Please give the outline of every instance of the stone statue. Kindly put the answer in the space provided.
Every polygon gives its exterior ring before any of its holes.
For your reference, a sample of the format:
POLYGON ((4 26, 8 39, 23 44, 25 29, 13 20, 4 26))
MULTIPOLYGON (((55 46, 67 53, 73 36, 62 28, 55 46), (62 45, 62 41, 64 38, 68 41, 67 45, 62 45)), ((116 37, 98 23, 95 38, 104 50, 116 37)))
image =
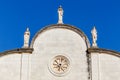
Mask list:
POLYGON ((97 42, 96 44, 97 38, 97 32, 95 27, 94 27, 91 32, 92 36, 92 41, 93 39, 92 46, 93 47, 97 47, 97 42))
POLYGON ((58 18, 58 24, 63 24, 63 10, 61 6, 58 8, 58 16, 59 20, 58 18))
POLYGON ((29 45, 30 33, 30 32, 28 27, 24 34, 24 46, 22 47, 27 48, 29 47, 29 45))

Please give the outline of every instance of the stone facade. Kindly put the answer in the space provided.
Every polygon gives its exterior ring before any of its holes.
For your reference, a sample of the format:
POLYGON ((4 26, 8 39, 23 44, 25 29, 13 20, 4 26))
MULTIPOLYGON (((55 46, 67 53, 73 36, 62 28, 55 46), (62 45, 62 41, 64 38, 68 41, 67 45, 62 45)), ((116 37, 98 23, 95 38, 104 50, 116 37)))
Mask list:
POLYGON ((0 53, 0 80, 114 80, 120 80, 120 75, 119 77, 120 71, 120 54, 117 52, 109 50, 98 48, 91 47, 89 41, 87 37, 82 31, 75 27, 70 25, 62 24, 56 24, 54 25, 50 25, 44 28, 37 33, 36 34, 31 43, 29 48, 24 48, 7 51, 0 53), (57 56, 58 58, 55 57, 57 56))

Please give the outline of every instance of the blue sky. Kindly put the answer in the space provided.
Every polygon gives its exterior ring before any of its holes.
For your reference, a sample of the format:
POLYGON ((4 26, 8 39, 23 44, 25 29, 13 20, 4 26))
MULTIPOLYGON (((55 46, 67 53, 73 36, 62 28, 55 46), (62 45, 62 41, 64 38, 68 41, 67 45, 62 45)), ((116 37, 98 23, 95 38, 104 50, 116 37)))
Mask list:
POLYGON ((23 34, 27 27, 29 27, 31 32, 31 39, 39 29, 43 28, 45 26, 52 24, 56 24, 58 19, 57 10, 60 4, 62 6, 64 10, 64 23, 66 24, 70 24, 75 26, 82 30, 88 37, 91 43, 91 30, 95 24, 98 32, 98 38, 97 42, 99 47, 101 48, 110 49, 117 51, 120 51, 120 46, 119 48, 120 42, 120 17, 120 1, 118 0, 0 0, 0 52, 2 52, 6 50, 10 50, 16 48, 21 48, 23 45, 23 34))

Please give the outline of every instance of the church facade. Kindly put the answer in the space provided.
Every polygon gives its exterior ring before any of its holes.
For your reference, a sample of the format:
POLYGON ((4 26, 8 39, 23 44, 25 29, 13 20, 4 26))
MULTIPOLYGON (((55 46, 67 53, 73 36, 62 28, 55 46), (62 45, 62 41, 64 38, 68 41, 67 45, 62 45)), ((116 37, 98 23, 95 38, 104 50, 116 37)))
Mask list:
POLYGON ((24 36, 24 44, 22 48, 18 49, 11 50, 0 53, 0 80, 120 80, 120 53, 115 51, 104 49, 98 48, 97 45, 97 32, 94 26, 93 30, 91 32, 93 41, 92 42, 92 46, 89 45, 91 45, 87 37, 81 30, 74 26, 66 24, 63 24, 63 11, 62 7, 58 7, 58 22, 59 23, 50 25, 37 32, 35 36, 33 37, 32 41, 29 46, 30 33, 29 29, 26 30, 24 36))

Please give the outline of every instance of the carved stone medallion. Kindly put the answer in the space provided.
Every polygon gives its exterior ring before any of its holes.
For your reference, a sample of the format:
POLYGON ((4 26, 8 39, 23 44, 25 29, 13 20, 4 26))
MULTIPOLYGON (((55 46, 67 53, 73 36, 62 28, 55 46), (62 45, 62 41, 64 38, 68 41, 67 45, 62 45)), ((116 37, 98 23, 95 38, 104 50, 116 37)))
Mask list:
POLYGON ((56 75, 60 76, 64 74, 68 71, 70 63, 67 57, 61 55, 57 55, 59 56, 54 57, 51 63, 51 69, 52 73, 54 73, 56 75))

